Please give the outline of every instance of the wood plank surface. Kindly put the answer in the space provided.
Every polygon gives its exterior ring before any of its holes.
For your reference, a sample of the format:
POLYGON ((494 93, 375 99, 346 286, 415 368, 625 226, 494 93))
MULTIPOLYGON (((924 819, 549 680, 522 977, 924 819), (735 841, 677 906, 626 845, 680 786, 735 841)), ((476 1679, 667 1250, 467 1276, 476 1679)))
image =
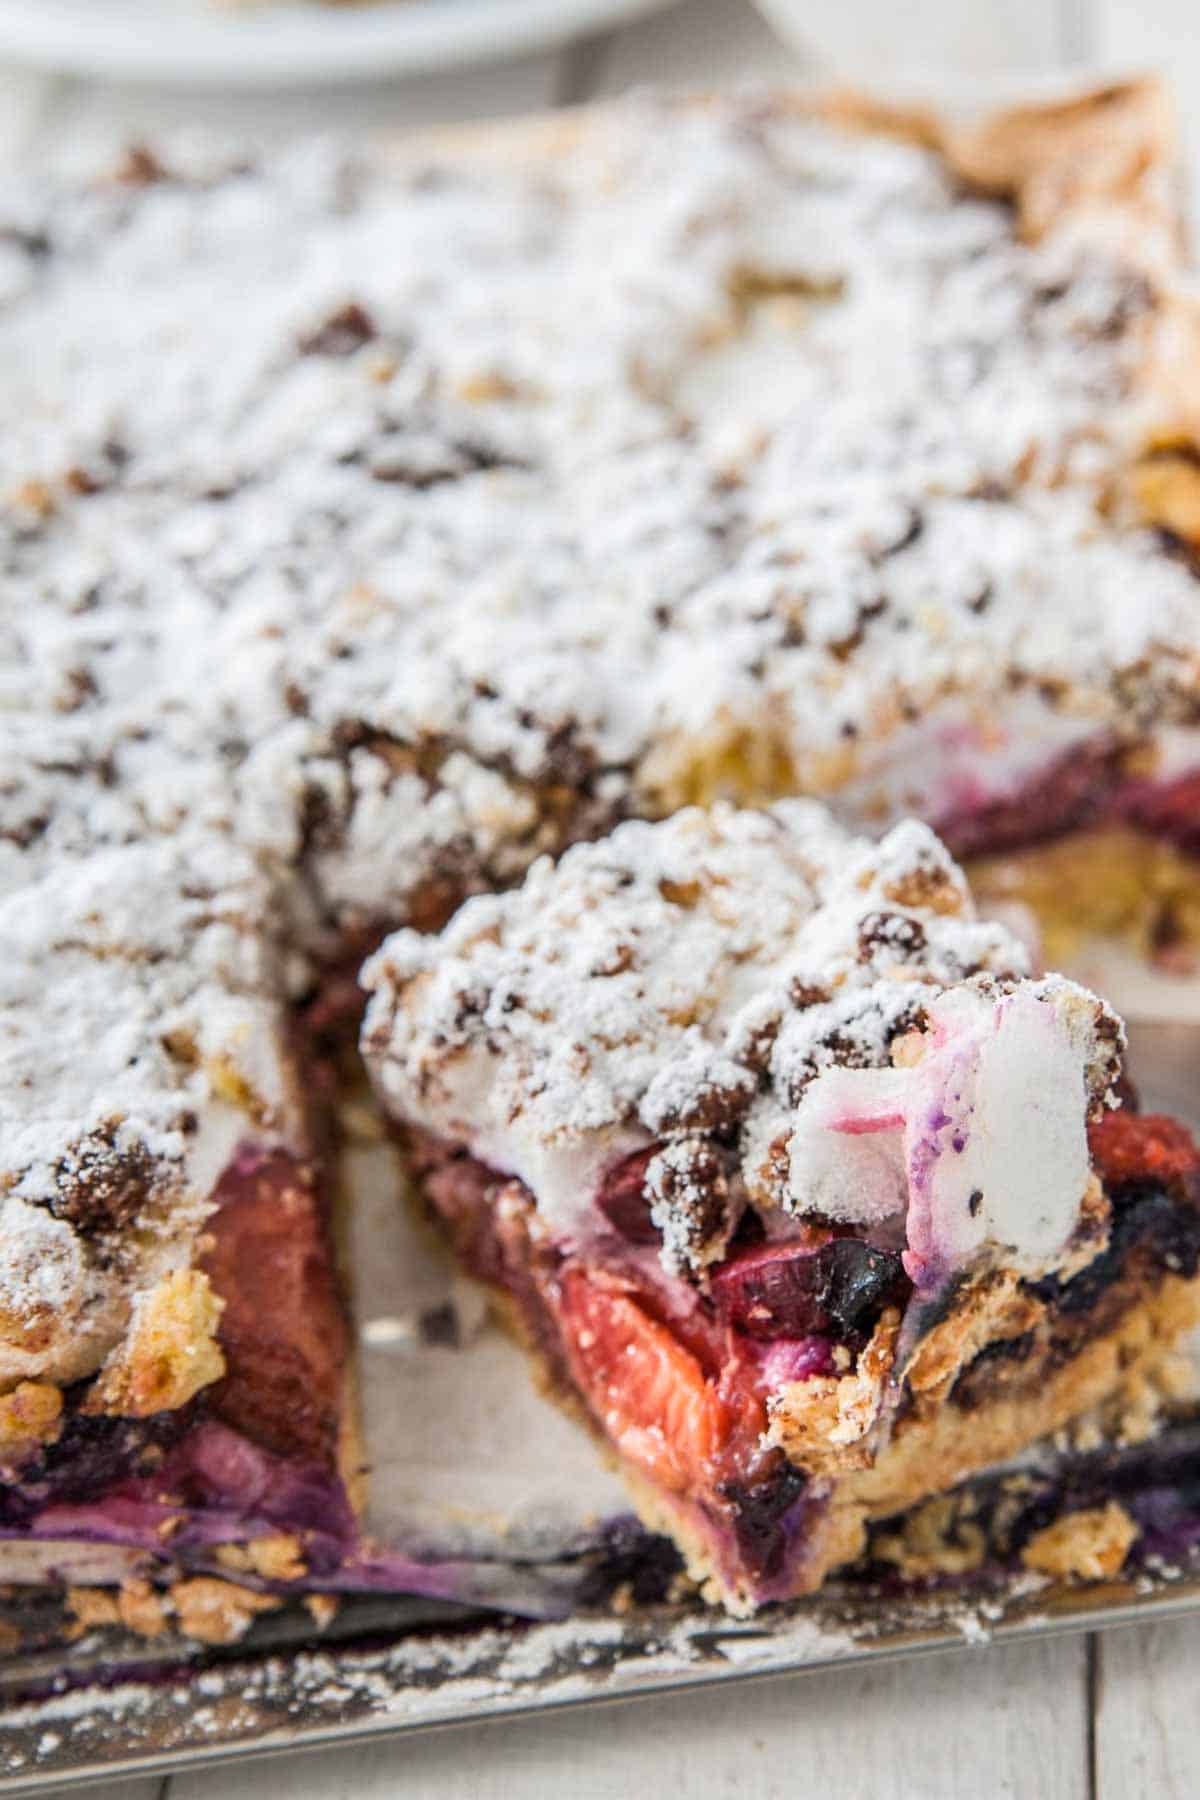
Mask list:
POLYGON ((1095 1725, 1096 1800, 1128 1800, 1135 1796, 1156 1800, 1192 1800, 1200 1791, 1200 1732, 1197 1728, 1197 1688, 1200 1671, 1200 1619, 1186 1619, 1149 1627, 1107 1632, 1096 1638, 1095 1725))

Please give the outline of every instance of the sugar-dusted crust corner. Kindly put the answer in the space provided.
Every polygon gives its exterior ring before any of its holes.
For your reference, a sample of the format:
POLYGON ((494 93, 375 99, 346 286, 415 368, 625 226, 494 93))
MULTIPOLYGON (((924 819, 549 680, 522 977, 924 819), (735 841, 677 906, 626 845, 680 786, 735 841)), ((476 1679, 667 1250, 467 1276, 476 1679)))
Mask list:
POLYGON ((1022 105, 995 112, 972 124, 945 126, 939 148, 963 179, 982 191, 1013 199, 1023 235, 1035 239, 1081 221, 1116 236, 1124 253, 1140 263, 1170 267, 1179 259, 1181 222, 1171 179, 1178 153, 1175 111, 1165 86, 1153 77, 1101 86, 1060 101, 1022 105))
POLYGON ((1139 264, 1159 273, 1178 265, 1182 244, 1182 217, 1172 182, 1179 152, 1176 112, 1164 82, 1149 76, 1086 87, 1063 97, 996 107, 949 102, 913 103, 889 100, 886 95, 848 86, 794 95, 795 106, 843 129, 895 137, 939 154, 971 190, 1014 203, 1022 237, 1037 242, 1053 230, 1087 228, 1139 264))
POLYGON ((1135 515, 1193 544, 1200 544, 1200 298, 1181 280, 1187 247, 1178 176, 1180 143, 1176 110, 1166 83, 1152 75, 1096 86, 1058 100, 1034 101, 964 117, 935 107, 903 106, 855 90, 836 91, 815 103, 820 114, 848 128, 886 133, 936 151, 971 189, 1012 201, 1022 237, 1034 243, 1054 234, 1103 247, 1142 271, 1158 298, 1147 340, 1139 402, 1131 411, 1131 463, 1123 499, 1135 515))
POLYGON ((1166 83, 1152 75, 1087 88, 1066 97, 974 112, 973 117, 932 106, 902 106, 856 90, 835 91, 816 104, 822 115, 844 126, 898 137, 937 152, 971 189, 1012 202, 1022 238, 1035 243, 1054 235, 1114 252, 1145 275, 1157 298, 1147 338, 1138 401, 1130 410, 1130 464, 1122 500, 1135 515, 1192 543, 1200 543, 1200 302, 1181 280, 1187 245, 1178 179, 1180 143, 1176 109, 1166 83))

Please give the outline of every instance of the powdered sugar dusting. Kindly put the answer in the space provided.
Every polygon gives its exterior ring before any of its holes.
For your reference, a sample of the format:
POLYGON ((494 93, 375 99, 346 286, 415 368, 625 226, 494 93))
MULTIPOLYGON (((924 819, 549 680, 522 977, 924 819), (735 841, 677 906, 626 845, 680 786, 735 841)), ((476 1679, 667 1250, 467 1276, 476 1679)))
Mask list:
MULTIPOLYGON (((182 143, 74 187, 23 174, 0 185, 0 353, 9 417, 0 452, 0 563, 11 600, 0 621, 0 888, 7 894, 1 1032, 7 1208, 0 1216, 0 1296, 23 1288, 37 1206, 47 1304, 62 1320, 37 1366, 60 1374, 98 1356, 144 1269, 114 1273, 63 1204, 80 1156, 135 1175, 162 1211, 150 1261, 187 1256, 198 1196, 244 1110, 223 1110, 215 1070, 230 1070, 276 1114, 287 1082, 280 1007, 307 962, 405 918, 435 924, 464 891, 512 882, 540 852, 700 792, 850 784, 913 718, 995 745, 1000 774, 1041 738, 1191 718, 1198 632, 1194 577, 1143 533, 1100 523, 1095 504, 1126 455, 1129 411, 1155 301, 1140 276, 1099 246, 1017 244, 1006 209, 961 197, 935 158, 899 143, 844 136, 757 95, 706 107, 634 102, 587 130, 572 157, 507 161, 307 142, 260 166, 182 143), (301 953, 286 982, 276 932, 301 953), (175 1053, 199 1034, 197 1066, 175 1053)), ((850 813, 879 798, 848 786, 850 813)), ((587 1080, 578 1104, 609 1105, 587 1080)))

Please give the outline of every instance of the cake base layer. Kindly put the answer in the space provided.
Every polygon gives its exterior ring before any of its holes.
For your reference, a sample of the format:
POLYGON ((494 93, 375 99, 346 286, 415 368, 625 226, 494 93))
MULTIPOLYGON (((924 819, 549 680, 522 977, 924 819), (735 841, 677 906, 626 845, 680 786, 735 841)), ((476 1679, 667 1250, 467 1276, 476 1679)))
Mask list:
POLYGON ((658 1319, 647 1333, 639 1295, 629 1301, 611 1272, 570 1265, 542 1238, 518 1189, 470 1159, 420 1138, 415 1149, 424 1197, 468 1271, 488 1285, 503 1320, 530 1352, 540 1385, 589 1427, 625 1480, 643 1522, 673 1538, 704 1597, 741 1613, 816 1589, 832 1571, 861 1556, 870 1526, 1009 1458, 1155 1370, 1181 1334, 1200 1319, 1200 1217, 1186 1182, 1138 1176, 1114 1160, 1113 1219, 1106 1246, 1069 1279, 1022 1285, 1018 1311, 991 1311, 994 1288, 967 1289, 921 1322, 893 1385, 879 1443, 868 1454, 805 1467, 754 1438, 755 1423, 767 1423, 735 1364, 708 1378, 708 1397, 698 1391, 688 1343, 698 1328, 683 1321, 679 1338, 658 1319), (619 1317, 603 1301, 594 1318, 578 1297, 581 1287, 598 1294, 621 1293, 619 1317), (610 1316, 626 1335, 606 1357, 602 1340, 610 1316))
POLYGON ((1128 1385, 1151 1378, 1183 1334, 1200 1320, 1200 1281, 1168 1276, 1156 1292, 1132 1301, 1111 1330, 1083 1344, 1070 1359, 1055 1369, 1052 1352, 1026 1363, 1020 1380, 1001 1388, 972 1409, 947 1404, 928 1417, 900 1420, 889 1444, 872 1468, 847 1477, 840 1485, 832 1510, 840 1517, 830 1533, 840 1561, 861 1553, 867 1524, 913 1506, 922 1499, 957 1485, 969 1476, 1008 1459, 1032 1440, 1050 1435, 1128 1385))

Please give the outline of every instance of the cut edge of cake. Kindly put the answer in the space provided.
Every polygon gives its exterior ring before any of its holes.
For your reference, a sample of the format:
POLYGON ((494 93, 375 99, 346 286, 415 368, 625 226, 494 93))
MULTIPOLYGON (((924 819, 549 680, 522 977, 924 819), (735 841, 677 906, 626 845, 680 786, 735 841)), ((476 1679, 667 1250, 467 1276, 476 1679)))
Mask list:
POLYGON ((782 802, 768 813, 691 809, 657 824, 631 823, 534 868, 521 889, 468 901, 438 938, 397 933, 368 964, 364 1051, 383 1104, 408 1141, 421 1192, 468 1271, 497 1289, 551 1390, 581 1409, 627 1476, 642 1517, 673 1537, 708 1594, 739 1610, 809 1591, 862 1548, 866 1526, 1014 1454, 1104 1399, 1138 1365, 1152 1366, 1200 1310, 1200 1165, 1188 1134, 1170 1121, 1112 1112, 1123 1038, 1119 1024, 1095 996, 1059 978, 1030 979, 1020 942, 976 918, 960 874, 925 827, 903 824, 876 846, 849 838, 815 802, 782 802))

